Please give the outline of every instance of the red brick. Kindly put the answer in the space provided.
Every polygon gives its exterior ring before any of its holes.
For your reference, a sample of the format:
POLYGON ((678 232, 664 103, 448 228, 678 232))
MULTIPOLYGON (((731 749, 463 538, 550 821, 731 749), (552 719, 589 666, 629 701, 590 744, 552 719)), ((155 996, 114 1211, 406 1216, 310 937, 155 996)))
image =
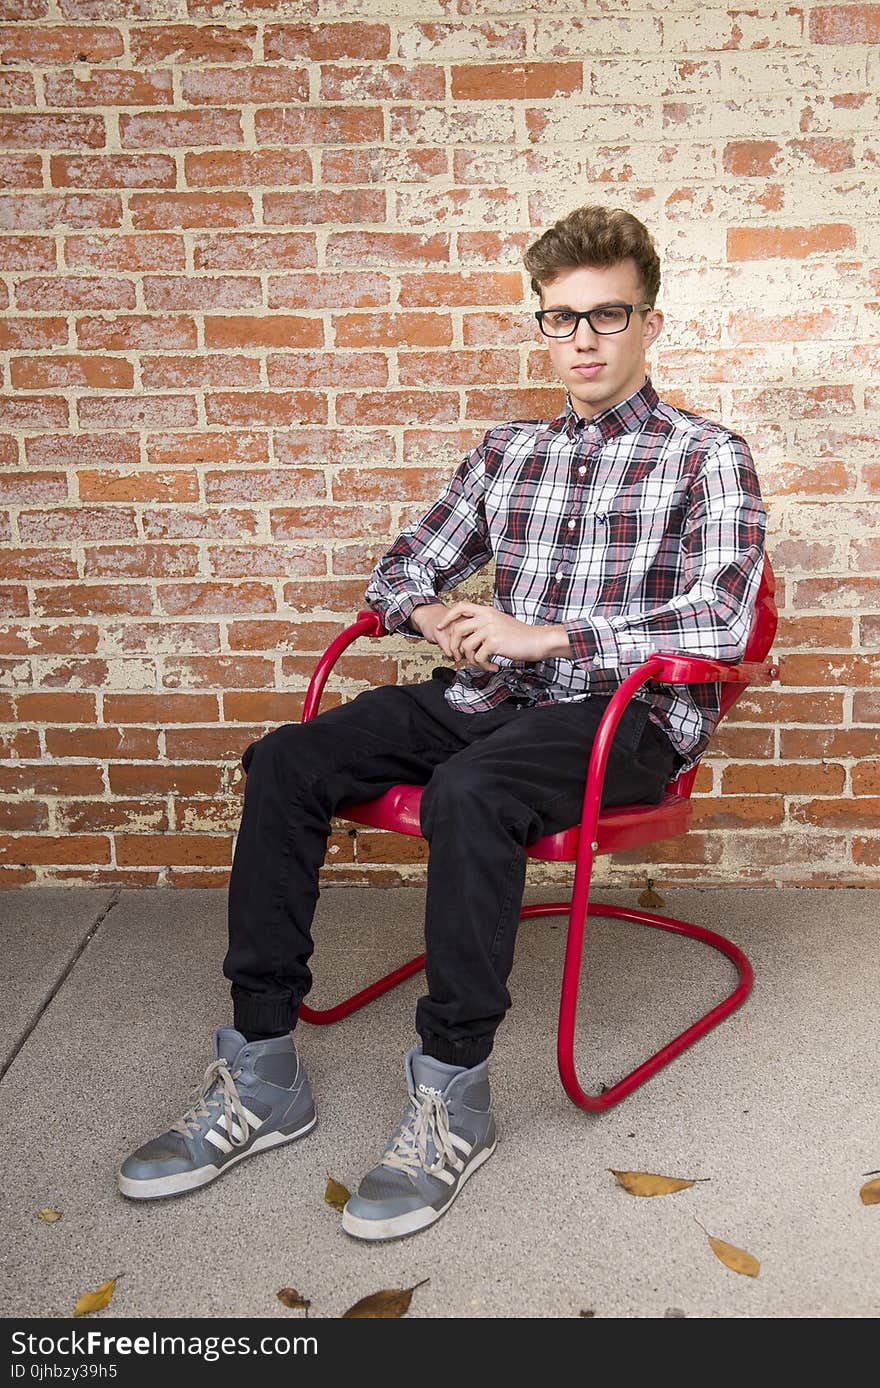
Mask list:
POLYGON ((257 619, 229 622, 227 630, 227 639, 231 650, 254 650, 258 651, 304 649, 317 653, 323 652, 340 631, 336 623, 311 622, 294 624, 290 621, 257 619))
POLYGON ((41 318, 8 318, 0 321, 0 350, 8 351, 37 350, 66 345, 68 340, 68 328, 66 319, 61 317, 41 318))
POLYGON ((233 354, 203 352, 196 356, 144 356, 141 361, 141 377, 144 390, 181 389, 198 389, 259 385, 261 381, 260 363, 256 358, 233 354))
POLYGON ((292 225, 315 224, 321 226, 334 223, 348 224, 384 222, 386 200, 384 191, 369 189, 351 189, 331 191, 305 189, 292 192, 266 193, 263 198, 263 220, 268 225, 292 225))
POLYGON ((290 425, 299 422, 320 424, 328 421, 327 397, 316 391, 297 391, 214 393, 206 399, 206 416, 209 423, 237 426, 264 425, 271 427, 290 425))
POLYGON ((521 275, 517 272, 467 272, 434 271, 426 273, 401 274, 399 303, 404 307, 422 307, 431 308, 441 304, 444 308, 516 303, 520 301, 522 294, 521 275))
POLYGON ((349 355, 336 352, 299 351, 268 355, 266 360, 268 380, 271 387, 312 388, 321 390, 350 387, 354 370, 360 388, 385 386, 389 379, 388 359, 383 353, 359 351, 355 362, 349 355))
POLYGON ((874 4, 857 5, 832 5, 815 7, 809 11, 809 37, 812 42, 822 44, 853 45, 870 45, 880 43, 880 14, 874 4))
POLYGON ((306 150, 265 149, 256 151, 236 151, 220 150, 186 154, 184 163, 186 183, 191 187, 283 187, 310 182, 312 178, 312 162, 306 150))
POLYGON ((104 429, 115 429, 195 426, 199 421, 195 397, 187 395, 134 396, 80 397, 77 401, 77 414, 80 427, 104 429))
POLYGON ((515 99, 543 99, 580 93, 583 87, 583 65, 579 62, 524 62, 484 64, 451 65, 452 95, 454 99, 486 99, 488 94, 494 100, 515 99))
POLYGON ((448 174, 448 157, 444 149, 392 148, 350 149, 327 149, 320 152, 321 180, 325 184, 337 183, 354 184, 423 183, 448 174))
POLYGON ((0 617, 13 617, 18 616, 25 617, 31 614, 27 587, 21 586, 3 585, 0 589, 0 617))
MULTIPOLYGON (((166 755, 170 760, 179 761, 238 762, 247 745, 263 734, 264 728, 244 728, 227 726, 228 716, 224 711, 223 726, 207 728, 169 729, 165 735, 166 755)), ((252 695, 240 695, 244 698, 259 697, 252 695)))
POLYGON ((120 140, 123 149, 197 148, 207 146, 240 145, 243 140, 242 118, 240 113, 232 110, 206 109, 204 110, 155 113, 122 114, 119 118, 120 140))
POLYGON ((316 239, 314 233, 258 232, 240 232, 212 237, 198 236, 194 238, 194 269, 199 270, 244 270, 253 271, 290 268, 311 268, 317 264, 316 239))
MULTIPOLYGON (((384 132, 383 111, 378 107, 275 107, 259 109, 255 112, 254 125, 257 143, 263 145, 311 147, 329 145, 382 144, 384 132)), ((232 140, 215 139, 209 142, 216 144, 233 143, 232 140)))
POLYGON ((334 501, 380 501, 385 499, 391 490, 396 499, 404 501, 428 501, 439 495, 449 478, 452 468, 436 469, 427 467, 395 468, 391 470, 376 468, 340 468, 333 476, 331 486, 334 501))
POLYGON ((158 885, 160 877, 160 873, 143 870, 125 871, 116 866, 109 869, 84 868, 50 871, 41 874, 41 883, 50 884, 57 881, 72 885, 91 886, 130 887, 137 890, 158 885))
POLYGON ((722 791, 724 795, 825 795, 842 794, 845 784, 845 771, 842 766, 823 763, 777 763, 765 766, 726 766, 722 773, 722 791))
POLYGON ((35 611, 40 615, 46 616, 119 614, 123 613, 140 614, 149 613, 152 609, 152 601, 149 589, 142 585, 79 584, 69 587, 35 589, 35 611))
POLYGON ((793 803, 790 808, 791 822, 816 825, 820 827, 838 828, 875 829, 880 821, 880 797, 864 797, 857 800, 817 800, 793 803))
POLYGON ((275 508, 270 512, 270 527, 273 539, 320 536, 328 526, 333 534, 351 538, 387 534, 391 528, 391 511, 389 506, 339 505, 328 510, 325 506, 317 507, 301 507, 285 509, 275 508))
POLYGON ((0 113, 0 147, 26 149, 75 149, 79 147, 103 148, 106 142, 104 118, 97 115, 24 113, 6 114, 0 113))
POLYGON ((183 276, 145 276, 143 283, 144 301, 148 309, 163 312, 185 309, 197 310, 220 308, 252 308, 260 305, 262 293, 260 281, 256 276, 183 276))
POLYGON ((765 177, 772 176, 778 171, 782 149, 781 145, 775 140, 746 140, 732 141, 725 145, 723 152, 723 163, 724 171, 739 176, 756 176, 765 177))
POLYGON ((317 24, 267 24, 264 34, 264 53, 267 59, 274 59, 322 62, 331 60, 381 59, 391 57, 391 33, 389 25, 358 22, 334 22, 317 24))
POLYGON ((734 407, 738 418, 769 418, 792 419, 813 418, 853 413, 855 406, 852 387, 847 385, 833 385, 808 388, 771 387, 758 391, 734 390, 734 407))
POLYGON ((726 794, 723 798, 693 797, 694 816, 693 821, 694 826, 701 829, 736 827, 744 825, 771 825, 784 823, 785 814, 782 796, 769 794, 758 797, 751 794, 738 797, 726 794))
POLYGON ((781 683, 798 687, 828 685, 835 687, 880 684, 880 664, 876 657, 840 654, 787 655, 781 666, 781 683))
POLYGON ((349 581, 337 579, 323 582, 308 580, 286 584, 283 590, 283 600, 294 612, 301 613, 310 618, 316 614, 330 613, 341 615, 348 620, 353 620, 357 612, 365 607, 364 591, 367 581, 349 581))
POLYGON ((35 193, 0 196, 0 226, 10 230, 35 231, 54 231, 68 228, 101 227, 111 228, 118 227, 122 220, 122 201, 117 193, 77 193, 54 194, 35 193))
POLYGON ((352 267, 362 265, 386 268, 390 265, 428 265, 449 262, 450 240, 448 233, 424 234, 404 232, 353 232, 330 233, 327 241, 326 260, 329 266, 352 267))
POLYGON ((68 410, 67 403, 62 397, 44 396, 14 398, 10 397, 0 398, 0 429, 14 429, 36 430, 68 427, 68 410))
POLYGON ((0 837, 0 858, 3 862, 24 865, 50 863, 108 863, 110 859, 110 844, 106 838, 95 835, 41 837, 22 835, 0 837))
POLYGON ((0 471, 0 499, 12 503, 45 502, 56 500, 65 501, 68 495, 68 482, 65 475, 57 473, 12 473, 0 471))
POLYGON ((852 786, 853 794, 857 796, 868 795, 880 796, 880 758, 870 761, 864 761, 852 768, 852 786))
POLYGON ((210 192, 154 193, 132 193, 129 200, 133 226, 137 230, 153 231, 174 228, 213 227, 233 227, 251 225, 254 221, 253 201, 248 194, 236 192, 210 192))
POLYGON ((478 386, 488 380, 499 383, 508 382, 514 386, 519 376, 519 356, 512 351, 495 350, 463 351, 457 349, 449 352, 433 352, 399 351, 398 356, 398 374, 400 384, 429 387, 438 381, 447 386, 478 386))
POLYGON ((0 551, 0 578, 33 580, 40 579, 75 579, 77 574, 77 565, 75 560, 53 549, 27 549, 19 548, 14 551, 4 550, 0 551))
POLYGON ((174 464, 215 464, 236 467, 246 464, 268 462, 268 437, 264 434, 224 430, 216 433, 159 434, 147 436, 147 456, 150 462, 163 465, 174 464))
MULTIPOLYGON (((227 692, 223 696, 223 722, 249 724, 260 723, 267 727, 301 720, 304 693, 278 693, 227 692)), ((230 756, 240 756, 250 739, 239 733, 235 752, 229 752, 230 756)), ((331 707, 333 701, 329 699, 322 706, 331 707)), ((230 729, 231 735, 235 737, 235 729, 230 729)))
POLYGON ((228 27, 221 25, 164 23, 133 28, 130 32, 132 59, 137 67, 150 67, 166 62, 179 66, 188 66, 199 63, 251 63, 255 55, 256 30, 255 26, 228 27))
POLYGON ((110 107, 168 105, 173 101, 172 73, 168 72, 148 73, 119 69, 101 71, 85 79, 78 78, 74 72, 48 73, 45 80, 46 105, 52 107, 110 107))
POLYGON ((55 187, 123 188, 158 187, 173 188, 178 180, 173 156, 157 154, 132 155, 52 155, 50 161, 50 181, 55 187))
POLYGON ((853 697, 853 721, 857 723, 869 723, 880 722, 880 696, 875 690, 863 693, 855 693, 853 697))
POLYGON ((48 808, 46 804, 32 800, 22 800, 17 802, 0 801, 0 829, 6 833, 37 832, 48 830, 48 808))
POLYGON ((83 759, 97 761, 113 759, 157 760, 159 755, 159 734, 146 729, 134 727, 100 727, 96 728, 79 728, 74 731, 47 728, 45 735, 47 756, 53 759, 83 759))
POLYGON ((325 309, 330 303, 335 309, 378 307, 390 304, 390 280, 388 276, 369 272, 355 274, 299 274, 270 276, 268 283, 268 308, 325 309))
POLYGON ((82 386, 97 389, 117 388, 130 389, 134 384, 134 371, 130 363, 113 357, 55 355, 43 357, 17 357, 10 360, 10 380, 13 388, 23 390, 48 389, 63 389, 82 386))
POLYGON ((207 565, 209 574, 219 577, 283 577, 295 572, 303 576, 324 576, 327 570, 323 539, 321 542, 297 546, 290 546, 257 544, 253 545, 213 545, 208 547, 207 565))
POLYGON ((519 347, 530 330, 526 328, 523 312, 510 313, 486 312, 463 313, 462 318, 462 340, 465 346, 488 346, 511 345, 519 347))
POLYGON ((110 788, 113 794, 127 795, 176 794, 216 794, 221 790, 222 773, 219 767, 179 764, 171 765, 110 765, 109 770, 110 788))
POLYGON ((0 890, 9 890, 33 883, 36 879, 36 873, 29 869, 7 869, 0 870, 0 890))
POLYGON ((323 323, 317 318, 275 314, 262 314, 257 316, 251 315, 205 317, 205 347, 210 348, 239 346, 256 349, 262 347, 298 347, 323 345, 323 323))
POLYGON ((79 320, 76 327, 78 346, 91 350, 128 351, 146 349, 194 349, 198 343, 195 320, 189 316, 165 314, 161 316, 135 315, 112 318, 84 318, 79 320))
MULTIPOLYGON (((38 467, 67 468, 87 463, 112 467, 136 464, 139 460, 139 449, 136 435, 87 434, 39 436, 26 440, 26 453, 29 462, 38 467)), ((49 500, 49 497, 34 497, 33 499, 49 500)))
POLYGON ((466 418, 496 421, 514 419, 538 419, 551 420, 559 414, 564 406, 564 399, 559 389, 547 390, 537 388, 529 390, 477 390, 466 392, 466 418))
MULTIPOLYGON (((164 874, 164 880, 169 887, 178 888, 204 889, 227 888, 229 879, 229 870, 201 870, 197 868, 190 870, 186 869, 178 870, 169 867, 164 874)), ((195 5, 198 0, 192 0, 195 5)))
POLYGON ((4 761, 39 760, 41 756, 41 752, 39 736, 35 729, 19 729, 0 735, 0 756, 4 761))
POLYGON ((250 612, 274 612, 276 604, 272 585, 259 583, 221 583, 213 581, 197 583, 164 584, 159 592, 159 604, 162 611, 172 615, 188 613, 205 612, 211 615, 227 612, 236 614, 250 612))
MULTIPOLYGON (((171 235, 117 235, 111 238, 94 235, 69 236, 64 244, 68 269, 115 269, 125 271, 167 270, 184 268, 186 261, 185 245, 182 237, 171 235)), ((96 306, 89 302, 86 307, 96 306)))
POLYGON ((727 256, 729 261, 760 260, 774 257, 789 260, 803 259, 814 255, 853 249, 856 243, 854 227, 845 223, 802 227, 751 227, 729 228, 727 232, 727 256))
POLYGON ((459 412, 458 397, 451 392, 419 392, 387 390, 382 392, 339 393, 336 403, 337 422, 342 425, 368 425, 373 424, 402 425, 424 423, 440 424, 457 422, 459 412))
POLYGON ((320 99, 326 101, 381 100, 443 100, 445 95, 445 76, 442 66, 425 64, 407 65, 392 63, 357 65, 347 63, 343 66, 323 64, 320 70, 320 99))
POLYGON ((783 759, 794 758, 817 760, 821 758, 854 759, 880 755, 880 728, 815 729, 787 728, 779 729, 780 743, 780 755, 783 759))
POLYGON ((99 767, 73 764, 52 766, 41 764, 13 767, 0 767, 0 791, 6 794, 16 794, 101 796, 104 792, 104 783, 99 767))
POLYGON ((106 830, 118 830, 139 832, 150 831, 167 831, 169 824, 167 810, 163 802, 148 803, 141 798, 133 801, 67 801, 58 806, 57 815, 58 827, 69 833, 85 833, 106 830))
POLYGON ((47 237, 27 236, 0 236, 0 269, 10 271, 53 270, 56 263, 56 252, 54 242, 47 237))
POLYGON ((42 161, 38 155, 30 154, 13 154, 0 157, 0 187, 8 187, 13 189, 32 188, 41 188, 43 184, 42 161))
POLYGON ((794 583, 792 605, 796 608, 830 608, 835 612, 860 610, 864 608, 876 610, 880 604, 880 581, 873 578, 847 577, 818 577, 799 579, 794 583))
POLYGON ((165 662, 164 687, 172 689, 182 686, 190 690, 264 689, 274 682, 274 661, 256 656, 196 656, 181 658, 168 657, 165 662))
POLYGON ((309 98, 309 80, 307 67, 292 68, 281 66, 250 64, 244 68, 212 68, 208 70, 184 72, 182 76, 181 89, 184 101, 194 104, 223 105, 255 104, 265 106, 290 102, 306 102, 309 98))
POLYGON ((222 865, 231 862, 231 836, 217 837, 206 835, 189 835, 169 833, 162 835, 139 834, 130 836, 119 833, 116 837, 116 858, 120 866, 163 864, 170 862, 177 864, 201 864, 222 865))
POLYGON ((5 64, 21 63, 29 67, 43 67, 53 65, 66 65, 76 62, 96 64, 121 56, 123 52, 123 40, 120 32, 113 28, 53 24, 44 26, 4 25, 0 31, 0 60, 5 64))
POLYGON ((98 277, 60 275, 56 277, 25 280, 16 285, 16 301, 19 308, 42 311, 60 310, 65 312, 78 309, 97 309, 105 312, 135 308, 135 286, 129 280, 98 277))
POLYGON ((156 511, 145 510, 142 515, 144 534, 147 539, 180 538, 191 539, 243 539, 257 534, 257 519, 254 512, 236 509, 201 511, 184 510, 175 506, 156 511))
POLYGON ((853 863, 871 866, 880 866, 880 835, 874 837, 854 835, 852 842, 853 863))
POLYGON ((374 465, 394 465, 397 456, 393 439, 388 430, 373 430, 366 432, 360 429, 354 436, 349 429, 300 429, 290 433, 278 432, 275 436, 275 459, 286 468, 293 467, 297 469, 310 465, 325 466, 361 463, 366 453, 374 465))
POLYGON ((152 544, 146 545, 142 543, 129 545, 112 545, 85 547, 85 577, 170 577, 191 576, 198 573, 200 560, 199 550, 196 546, 152 544))
POLYGON ((450 316, 435 309, 429 312, 391 313, 366 313, 334 316, 335 339, 337 347, 385 346, 445 346, 452 342, 452 324, 450 316))
POLYGON ((36 90, 33 76, 23 72, 0 72, 0 105, 5 107, 36 106, 36 90))

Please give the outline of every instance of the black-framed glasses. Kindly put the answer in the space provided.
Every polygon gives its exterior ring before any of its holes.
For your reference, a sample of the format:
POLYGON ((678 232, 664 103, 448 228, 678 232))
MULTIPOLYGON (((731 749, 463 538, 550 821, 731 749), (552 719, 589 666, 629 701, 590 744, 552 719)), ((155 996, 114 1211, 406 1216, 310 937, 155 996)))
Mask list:
POLYGON ((625 331, 629 324, 633 312, 651 310, 652 304, 609 303, 584 311, 577 311, 567 308, 562 308, 536 311, 534 315, 543 334, 548 337, 559 339, 574 336, 581 320, 585 319, 593 331, 601 335, 609 335, 625 331))

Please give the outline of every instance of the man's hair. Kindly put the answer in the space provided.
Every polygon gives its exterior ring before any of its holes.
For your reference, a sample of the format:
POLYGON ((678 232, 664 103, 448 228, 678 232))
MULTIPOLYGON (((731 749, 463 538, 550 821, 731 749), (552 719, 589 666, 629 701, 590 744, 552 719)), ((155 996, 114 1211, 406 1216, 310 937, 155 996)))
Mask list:
POLYGON ((543 287, 565 271, 581 268, 607 268, 627 259, 633 260, 637 268, 645 301, 654 306, 660 285, 660 261, 652 238, 646 226, 630 213, 620 208, 609 209, 600 205, 588 205, 576 209, 558 221, 540 236, 524 253, 524 265, 531 277, 531 287, 539 296, 543 287))

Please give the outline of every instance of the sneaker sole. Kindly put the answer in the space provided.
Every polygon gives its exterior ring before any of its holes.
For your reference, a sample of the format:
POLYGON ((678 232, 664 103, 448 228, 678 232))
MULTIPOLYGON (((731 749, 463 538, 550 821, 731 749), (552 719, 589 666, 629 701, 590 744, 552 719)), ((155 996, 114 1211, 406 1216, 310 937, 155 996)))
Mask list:
POLYGON ((303 1137, 314 1128, 318 1119, 315 1115, 306 1125, 292 1133, 275 1132, 256 1139, 248 1149, 230 1158, 219 1167, 212 1164, 187 1172, 181 1172, 167 1176, 139 1180, 118 1174, 117 1182, 120 1192, 129 1199, 154 1199, 184 1193, 209 1183, 249 1156, 303 1137))
POLYGON ((397 1238, 420 1231, 438 1220, 447 1211, 471 1176, 494 1153, 497 1143, 497 1138, 491 1146, 484 1149, 468 1167, 445 1203, 439 1208, 428 1206, 387 1219, 369 1219, 349 1213, 347 1204, 342 1213, 342 1227, 345 1232, 358 1239, 375 1241, 397 1238))

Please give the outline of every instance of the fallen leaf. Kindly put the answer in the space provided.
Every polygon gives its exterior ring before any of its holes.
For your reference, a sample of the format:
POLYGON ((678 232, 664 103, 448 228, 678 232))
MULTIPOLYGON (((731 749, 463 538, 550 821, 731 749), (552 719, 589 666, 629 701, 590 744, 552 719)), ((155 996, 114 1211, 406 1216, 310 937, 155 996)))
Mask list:
POLYGON ((408 1289, 391 1289, 378 1291, 361 1299, 343 1313, 343 1318, 391 1318, 402 1317, 408 1310, 414 1290, 426 1283, 430 1279, 425 1279, 408 1289))
POLYGON ((696 1180, 669 1177, 652 1173, 633 1171, 618 1171, 609 1167, 610 1173, 614 1174, 620 1185, 630 1193, 637 1196, 654 1196, 670 1194, 692 1186, 696 1180))
POLYGON ((581 1309, 579 1313, 579 1318, 594 1318, 596 1314, 594 1309, 581 1309))
POLYGON ((117 1278, 113 1278, 100 1285, 96 1290, 83 1294, 76 1303, 73 1316, 78 1317, 98 1311, 106 1307, 110 1302, 114 1293, 117 1278))
POLYGON ((38 1218, 47 1223, 52 1223, 56 1222, 62 1218, 62 1213, 50 1207, 44 1207, 37 1211, 38 1218))
POLYGON ((312 1301, 302 1297, 300 1293, 294 1288, 282 1288, 277 1293, 277 1298, 287 1307, 293 1309, 304 1309, 306 1314, 305 1318, 308 1318, 308 1310, 312 1301))
POLYGON ((744 1276, 757 1277, 760 1270, 760 1265, 757 1259, 747 1252, 733 1245, 712 1236, 707 1236, 710 1247, 722 1263, 732 1270, 744 1276))
POLYGON ((638 899, 640 905, 647 906, 663 906, 665 903, 664 898, 653 890, 653 879, 647 878, 647 888, 640 895, 638 899))
POLYGON ((328 1177, 325 1190, 324 1201, 341 1212, 350 1197, 350 1193, 347 1188, 330 1177, 328 1177))
POLYGON ((859 1193, 862 1203, 866 1205, 871 1205, 880 1204, 880 1178, 875 1178, 865 1183, 861 1188, 859 1193))

